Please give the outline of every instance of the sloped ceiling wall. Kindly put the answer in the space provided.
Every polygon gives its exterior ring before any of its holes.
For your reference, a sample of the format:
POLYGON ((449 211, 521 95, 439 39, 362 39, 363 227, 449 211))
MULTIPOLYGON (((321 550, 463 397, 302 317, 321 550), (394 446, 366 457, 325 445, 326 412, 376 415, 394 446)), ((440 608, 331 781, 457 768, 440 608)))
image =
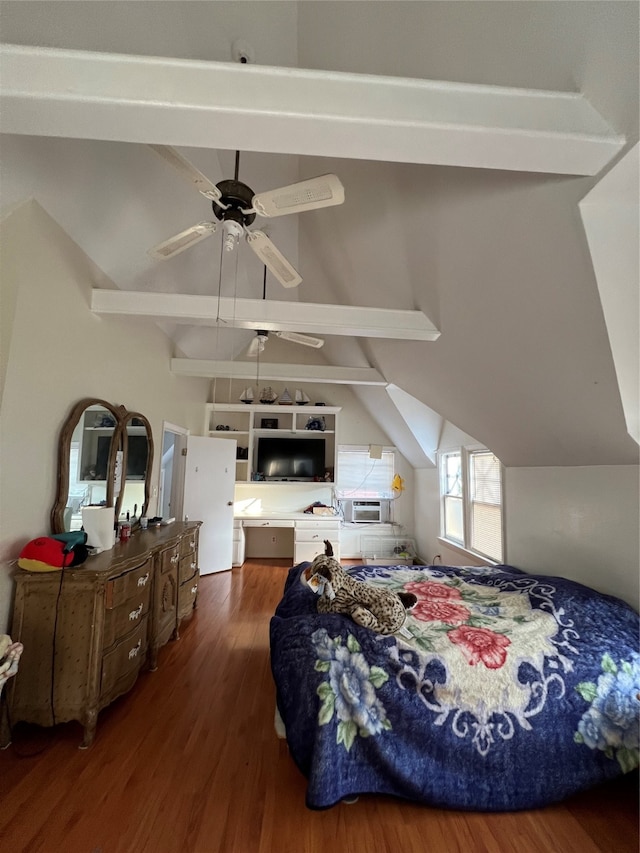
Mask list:
MULTIPOLYGON (((602 311, 577 204, 597 180, 339 159, 254 154, 243 156, 243 178, 257 188, 281 185, 299 177, 331 171, 340 175, 348 196, 344 206, 275 222, 273 237, 305 274, 300 300, 424 310, 443 331, 437 343, 328 341, 322 355, 335 364, 372 364, 392 382, 492 449, 507 466, 623 464, 637 461, 637 448, 627 433, 602 311)), ((71 2, 5 2, 2 11, 2 40, 9 42, 228 61, 236 38, 252 43, 258 63, 507 85, 584 91, 605 118, 632 143, 638 136, 638 28, 636 4, 620 2, 312 2, 71 2)), ((115 282, 122 288, 213 292, 216 284, 211 269, 212 247, 205 242, 162 267, 149 268, 143 251, 154 242, 206 217, 200 199, 152 159, 144 147, 115 143, 18 139, 3 142, 3 206, 32 193, 115 282)), ((196 150, 183 152, 215 180, 230 172, 233 152, 196 150)), ((181 330, 177 345, 184 354, 215 357, 212 334, 181 330)), ((259 266, 240 259, 240 295, 258 295, 259 266)), ((240 353, 251 336, 241 332, 234 348, 240 353)))

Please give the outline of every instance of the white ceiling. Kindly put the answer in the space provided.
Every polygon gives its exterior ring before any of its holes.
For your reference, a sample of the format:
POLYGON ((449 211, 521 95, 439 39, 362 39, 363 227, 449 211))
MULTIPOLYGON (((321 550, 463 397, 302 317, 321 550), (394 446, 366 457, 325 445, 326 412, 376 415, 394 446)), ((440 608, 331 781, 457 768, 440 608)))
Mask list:
MULTIPOLYGON (((436 342, 328 338, 319 358, 335 365, 376 367, 388 381, 491 448, 507 466, 621 464, 637 461, 637 447, 627 433, 607 330, 577 205, 598 178, 360 159, 346 152, 341 158, 253 152, 261 140, 238 140, 241 179, 258 191, 331 170, 340 176, 347 194, 344 206, 269 221, 269 236, 302 273, 304 281, 294 294, 269 281, 268 298, 423 310, 443 333, 436 342)), ((7 43, 228 62, 236 40, 247 42, 262 65, 583 93, 615 133, 627 136, 625 151, 638 139, 638 4, 607 0, 603 2, 351 2, 184 2, 4 2, 0 20, 0 37, 7 43)), ((217 293, 220 252, 216 236, 163 264, 151 262, 145 249, 197 221, 210 218, 210 206, 143 145, 102 140, 53 138, 33 135, 2 137, 2 208, 33 195, 120 289, 207 294, 217 293)), ((241 352, 253 333, 166 325, 181 353, 193 358, 221 358, 241 352)), ((233 174, 233 150, 180 149, 215 182, 233 174)), ((238 296, 261 298, 262 267, 247 250, 238 255, 238 296)), ((372 413, 383 412, 387 430, 401 439, 408 432, 379 388, 357 392, 372 413)), ((308 351, 279 341, 273 350, 281 360, 308 360, 308 351)))

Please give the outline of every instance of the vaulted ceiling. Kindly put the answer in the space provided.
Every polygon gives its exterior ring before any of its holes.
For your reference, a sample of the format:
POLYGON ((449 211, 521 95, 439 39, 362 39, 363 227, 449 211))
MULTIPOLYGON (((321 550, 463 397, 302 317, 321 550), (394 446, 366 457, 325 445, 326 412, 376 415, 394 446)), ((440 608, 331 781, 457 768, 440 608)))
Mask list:
MULTIPOLYGON (((267 221, 269 236, 304 276, 295 292, 268 280, 268 300, 423 311, 442 333, 433 341, 338 336, 327 326, 325 347, 318 352, 270 339, 269 360, 376 368, 390 387, 354 387, 361 402, 407 445, 409 459, 420 464, 420 450, 398 410, 434 427, 446 419, 492 449, 507 466, 621 464, 637 462, 637 446, 628 435, 605 318, 577 204, 638 139, 638 4, 622 2, 318 2, 33 2, 3 1, 0 22, 3 43, 96 52, 99 56, 67 55, 65 67, 86 90, 84 103, 70 108, 47 74, 57 57, 30 50, 20 61, 35 63, 2 120, 2 211, 33 195, 121 290, 261 299, 263 268, 250 250, 223 257, 218 234, 164 263, 153 261, 145 250, 189 225, 211 218, 211 205, 176 175, 144 142, 172 143, 214 182, 233 175, 235 149, 240 150, 240 178, 257 192, 330 171, 340 176, 347 195, 344 205, 267 221), (138 57, 115 91, 96 107, 101 67, 112 68, 110 53, 138 57), (237 72, 252 73, 258 87, 244 104, 237 72), (146 74, 146 104, 124 103, 146 74), (308 93, 309 108, 296 120, 293 106, 308 93), (368 113, 351 100, 362 83, 368 113), (253 67, 243 69, 236 61, 239 50, 251 57, 253 67), (427 80, 476 86, 430 88, 427 80), (425 131, 423 110, 439 115, 425 131), (514 97, 507 110, 492 98, 514 97), (317 91, 333 96, 319 106, 317 91), (183 75, 197 72, 192 89, 183 75), (547 90, 542 100, 527 90, 547 90), (582 103, 590 113, 573 116, 582 103)), ((252 331, 163 321, 176 343, 176 354, 195 359, 242 359, 252 331)))

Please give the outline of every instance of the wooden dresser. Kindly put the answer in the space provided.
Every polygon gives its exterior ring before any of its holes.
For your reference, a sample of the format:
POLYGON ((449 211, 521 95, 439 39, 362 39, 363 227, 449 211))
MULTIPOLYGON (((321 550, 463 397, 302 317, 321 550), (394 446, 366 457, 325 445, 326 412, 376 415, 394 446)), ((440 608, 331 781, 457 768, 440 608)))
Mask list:
POLYGON ((98 712, 133 687, 142 668, 157 669, 158 650, 172 638, 177 638, 181 621, 191 615, 196 604, 198 581, 198 537, 200 522, 175 522, 167 526, 136 532, 129 541, 88 559, 83 565, 60 572, 32 573, 18 569, 15 574, 16 588, 11 633, 12 638, 24 644, 20 668, 7 693, 9 717, 12 724, 22 721, 46 726, 77 719, 84 728, 83 749, 94 740, 98 712))

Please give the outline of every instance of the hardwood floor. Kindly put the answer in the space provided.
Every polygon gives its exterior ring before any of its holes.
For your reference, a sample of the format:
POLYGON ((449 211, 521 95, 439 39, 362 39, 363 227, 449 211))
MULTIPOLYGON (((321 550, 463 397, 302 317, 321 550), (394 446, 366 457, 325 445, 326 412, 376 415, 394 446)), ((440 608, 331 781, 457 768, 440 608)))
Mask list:
POLYGON ((343 804, 321 813, 304 807, 305 781, 273 731, 274 689, 269 666, 268 621, 281 595, 288 566, 283 560, 250 561, 241 569, 200 579, 200 606, 177 640, 161 650, 159 670, 142 675, 133 691, 100 714, 95 744, 90 750, 80 751, 81 730, 75 723, 48 730, 17 726, 12 747, 0 753, 0 849, 5 853, 275 853, 482 853, 638 853, 637 774, 543 810, 489 815, 439 810, 378 796, 361 797, 355 805, 343 804))

